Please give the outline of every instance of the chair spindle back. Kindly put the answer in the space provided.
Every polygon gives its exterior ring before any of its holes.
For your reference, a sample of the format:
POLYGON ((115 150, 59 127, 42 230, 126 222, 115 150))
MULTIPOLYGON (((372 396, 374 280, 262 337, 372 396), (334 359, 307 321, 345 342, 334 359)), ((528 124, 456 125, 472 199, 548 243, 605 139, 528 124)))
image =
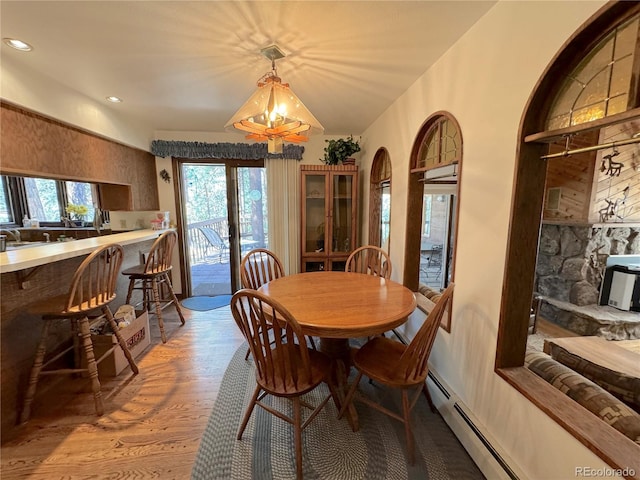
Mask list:
POLYGON ((260 248, 252 250, 245 255, 241 262, 241 281, 243 288, 248 288, 256 290, 264 284, 270 281, 284 276, 284 269, 282 263, 274 253, 267 249, 260 248))
POLYGON ((116 283, 124 255, 123 247, 116 244, 108 244, 94 251, 82 262, 74 274, 71 284, 66 305, 66 312, 86 312, 100 307, 112 301, 116 295, 116 283))
POLYGON ((149 252, 145 265, 145 273, 157 273, 170 270, 172 267, 171 263, 172 259, 173 250, 177 240, 177 235, 175 231, 170 230, 160 235, 153 244, 149 252))
POLYGON ((282 395, 295 394, 310 383, 312 376, 311 365, 305 339, 300 326, 293 316, 277 301, 255 290, 243 288, 234 294, 231 301, 231 310, 236 323, 249 343, 249 347, 255 363, 257 381, 265 390, 278 393, 282 395), (273 335, 268 333, 273 329, 273 335))
POLYGON ((361 247, 353 251, 347 260, 345 270, 347 272, 351 272, 367 274, 385 278, 387 279, 391 277, 392 265, 389 256, 382 248, 370 245, 361 247))
POLYGON ((428 360, 442 317, 450 304, 454 288, 454 283, 450 283, 443 293, 434 307, 401 357, 398 366, 398 371, 403 372, 404 378, 408 383, 420 383, 424 381, 428 373, 428 360))

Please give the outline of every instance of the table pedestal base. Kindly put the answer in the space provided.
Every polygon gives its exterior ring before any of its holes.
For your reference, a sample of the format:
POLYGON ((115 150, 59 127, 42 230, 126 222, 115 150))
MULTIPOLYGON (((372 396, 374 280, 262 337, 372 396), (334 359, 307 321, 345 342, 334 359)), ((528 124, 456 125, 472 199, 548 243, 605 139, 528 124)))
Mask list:
MULTIPOLYGON (((319 349, 334 361, 334 381, 336 385, 337 394, 339 398, 334 398, 334 402, 337 410, 340 411, 345 400, 349 386, 348 379, 351 366, 351 349, 348 339, 325 338, 321 338, 319 349)), ((347 411, 346 416, 348 421, 354 432, 359 429, 358 419, 356 410, 352 402, 347 411)))

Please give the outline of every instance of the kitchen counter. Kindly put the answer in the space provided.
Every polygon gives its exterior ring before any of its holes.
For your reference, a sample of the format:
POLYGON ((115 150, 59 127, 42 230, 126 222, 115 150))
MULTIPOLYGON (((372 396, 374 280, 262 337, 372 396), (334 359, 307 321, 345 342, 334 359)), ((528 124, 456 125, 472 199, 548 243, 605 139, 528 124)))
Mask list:
POLYGON ((36 246, 31 246, 0 253, 0 273, 5 273, 17 271, 71 258, 89 254, 98 248, 107 244, 116 243, 123 245, 127 245, 154 239, 165 231, 146 229, 128 232, 63 242, 51 242, 36 246))

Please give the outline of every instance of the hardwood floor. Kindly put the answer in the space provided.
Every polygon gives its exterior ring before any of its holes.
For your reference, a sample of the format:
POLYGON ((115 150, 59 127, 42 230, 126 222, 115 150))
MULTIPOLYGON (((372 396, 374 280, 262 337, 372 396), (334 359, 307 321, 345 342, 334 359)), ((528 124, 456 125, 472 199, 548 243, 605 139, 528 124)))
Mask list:
POLYGON ((187 322, 182 328, 174 308, 170 307, 163 312, 168 343, 161 344, 155 316, 150 317, 152 340, 150 347, 136 359, 140 372, 137 376, 131 375, 129 367, 116 378, 102 379, 102 389, 105 400, 105 414, 101 417, 95 417, 93 399, 87 380, 63 376, 55 385, 43 384, 36 394, 31 419, 27 424, 16 428, 15 435, 1 447, 0 475, 3 480, 18 479, 94 478, 107 479, 150 478, 171 479, 188 479, 202 435, 218 392, 222 377, 231 357, 244 340, 227 307, 206 312, 184 311, 187 322))

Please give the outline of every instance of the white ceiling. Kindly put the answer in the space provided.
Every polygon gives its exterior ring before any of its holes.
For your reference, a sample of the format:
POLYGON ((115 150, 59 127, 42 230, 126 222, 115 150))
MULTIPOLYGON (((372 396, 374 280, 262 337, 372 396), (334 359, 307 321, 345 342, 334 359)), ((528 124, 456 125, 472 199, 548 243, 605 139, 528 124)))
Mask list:
POLYGON ((115 95, 124 99, 123 103, 109 106, 158 130, 222 132, 225 124, 254 90, 256 80, 270 70, 270 62, 260 54, 260 49, 275 43, 286 53, 287 57, 275 62, 278 72, 322 124, 326 134, 360 134, 403 92, 462 35, 497 2, 489 1, 154 1, 0 1, 1 37, 19 38, 35 47, 30 53, 16 51, 3 44, 1 53, 27 69, 35 70, 69 87, 106 104, 105 96, 115 95))

